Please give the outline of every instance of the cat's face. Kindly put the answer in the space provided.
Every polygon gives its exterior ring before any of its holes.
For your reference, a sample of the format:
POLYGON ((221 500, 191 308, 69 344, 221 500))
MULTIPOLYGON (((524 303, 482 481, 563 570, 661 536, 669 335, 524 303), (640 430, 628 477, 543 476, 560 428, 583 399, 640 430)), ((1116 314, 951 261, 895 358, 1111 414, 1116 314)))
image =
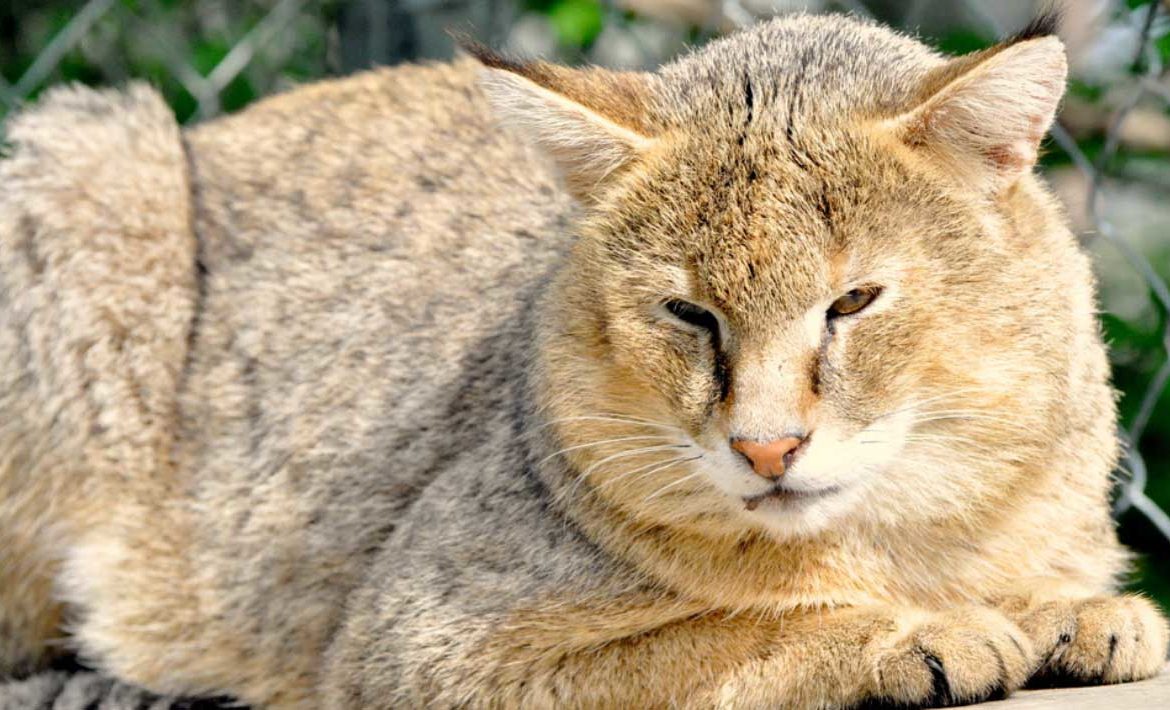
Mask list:
MULTIPOLYGON (((1010 448, 1012 422, 1028 423, 1005 403, 1024 406, 1021 396, 1045 396, 1019 380, 1044 372, 1044 353, 1019 343, 1019 326, 1035 316, 1036 285, 1018 277, 1022 250, 1013 249, 994 214, 952 196, 890 155, 886 146, 860 129, 815 138, 827 150, 804 165, 736 141, 713 149, 710 135, 676 137, 645 169, 598 205, 577 252, 585 288, 580 303, 594 332, 606 334, 598 355, 605 363, 612 412, 678 427, 677 439, 687 447, 659 455, 658 460, 683 459, 630 488, 631 495, 652 496, 654 506, 709 504, 704 488, 730 501, 745 518, 783 534, 811 533, 848 515, 887 517, 938 508, 989 481, 971 481, 966 459, 1001 460, 995 451, 1010 448), (768 478, 755 472, 752 459, 735 448, 736 440, 763 443, 787 439, 796 447, 768 478)), ((626 436, 645 435, 651 427, 626 426, 626 436)))
MULTIPOLYGON (((588 204, 579 240, 560 280, 558 339, 547 344, 558 390, 547 404, 571 462, 598 494, 648 520, 731 528, 762 527, 784 537, 809 535, 846 521, 894 523, 962 513, 965 506, 988 505, 1013 485, 1022 465, 1037 453, 1036 436, 1053 428, 1048 402, 1060 395, 1070 323, 1085 299, 1070 297, 1063 268, 1069 249, 1050 254, 1052 228, 1039 216, 1031 227, 1015 223, 1043 198, 1027 173, 1060 94, 1064 54, 1051 38, 1023 43, 954 69, 941 66, 928 80, 942 87, 894 116, 825 116, 792 129, 793 113, 767 110, 783 101, 750 87, 703 99, 715 107, 650 138, 603 118, 572 129, 576 109, 561 96, 526 95, 521 122, 551 111, 546 147, 571 170, 570 182, 588 204), (1025 100, 999 106, 995 92, 1023 84, 1025 100), (1000 114, 979 115, 990 103, 1000 114)), ((514 109, 519 83, 501 89, 514 109)))

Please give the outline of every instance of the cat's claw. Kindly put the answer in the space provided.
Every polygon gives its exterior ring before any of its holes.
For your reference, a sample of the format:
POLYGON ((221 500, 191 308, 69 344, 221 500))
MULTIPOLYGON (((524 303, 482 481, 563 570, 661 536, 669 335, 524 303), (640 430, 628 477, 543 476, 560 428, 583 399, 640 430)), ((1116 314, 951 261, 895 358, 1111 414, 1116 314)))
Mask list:
POLYGON ((1125 682, 1147 678, 1156 674, 1165 662, 1169 633, 1165 620, 1150 601, 1133 595, 1054 601, 1042 605, 1020 620, 1020 625, 1039 649, 1042 660, 1037 672, 1029 682, 1029 687, 1046 687, 1125 682))
POLYGON ((957 705, 1003 697, 1023 685, 1036 665, 1036 656, 1025 634, 1012 622, 994 609, 969 608, 930 617, 913 628, 893 644, 878 651, 875 657, 875 696, 861 707, 931 707, 957 705))

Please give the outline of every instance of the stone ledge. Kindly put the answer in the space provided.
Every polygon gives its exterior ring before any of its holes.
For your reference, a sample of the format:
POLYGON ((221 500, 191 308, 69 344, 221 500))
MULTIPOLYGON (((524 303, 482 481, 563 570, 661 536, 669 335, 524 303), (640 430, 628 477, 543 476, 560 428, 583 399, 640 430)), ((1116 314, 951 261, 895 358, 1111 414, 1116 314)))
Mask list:
POLYGON ((1006 700, 984 703, 974 706, 988 710, 1170 710, 1170 664, 1158 676, 1149 680, 1134 683, 1080 688, 1068 688, 1045 690, 1019 691, 1006 700))

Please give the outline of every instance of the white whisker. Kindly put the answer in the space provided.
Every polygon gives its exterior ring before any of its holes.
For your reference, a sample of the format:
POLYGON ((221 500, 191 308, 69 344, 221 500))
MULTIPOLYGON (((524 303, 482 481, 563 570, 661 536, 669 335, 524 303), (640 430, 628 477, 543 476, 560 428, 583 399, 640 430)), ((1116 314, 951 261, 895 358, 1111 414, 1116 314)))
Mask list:
POLYGON ((955 397, 959 395, 982 391, 988 391, 987 388, 972 386, 960 388, 921 400, 917 400, 903 407, 881 415, 874 419, 873 422, 915 409, 934 402, 950 397, 955 397))
POLYGON ((915 418, 913 425, 917 425, 936 421, 955 420, 977 421, 998 424, 1015 429, 1019 428, 1018 423, 981 412, 966 410, 956 410, 954 411, 926 412, 923 417, 915 418))
MULTIPOLYGON (((643 504, 659 496, 668 490, 680 484, 696 477, 702 475, 703 471, 697 471, 680 478, 675 481, 664 486, 654 493, 644 499, 643 504)), ((700 456, 688 460, 694 460, 702 457, 700 456)))
POLYGON ((975 441, 967 437, 938 435, 911 435, 906 437, 906 441, 913 443, 958 446, 966 446, 977 450, 988 455, 993 455, 997 453, 996 450, 975 441))
POLYGON ((633 436, 595 441, 563 448, 547 456, 539 461, 538 465, 545 463, 559 455, 572 451, 581 449, 609 444, 632 441, 645 440, 672 440, 673 437, 665 435, 644 435, 642 436, 633 436))
POLYGON ((689 448, 688 444, 673 444, 671 445, 654 446, 622 451, 603 458, 591 464, 585 469, 578 474, 578 479, 582 479, 586 478, 594 471, 601 466, 613 460, 658 451, 683 448, 689 448))
POLYGON ((637 426, 650 427, 681 433, 684 431, 681 428, 673 425, 613 417, 593 415, 583 415, 556 419, 545 422, 538 427, 541 429, 559 424, 576 421, 592 421, 614 423, 637 426))
POLYGON ((670 423, 662 421, 649 419, 632 415, 615 412, 606 411, 595 413, 604 416, 608 416, 626 419, 631 421, 635 421, 643 423, 665 425, 670 425, 670 423))
MULTIPOLYGON (((619 481, 633 474, 665 464, 675 464, 687 459, 687 457, 676 457, 665 462, 659 461, 654 461, 624 472, 609 480, 603 482, 596 487, 596 491, 605 486, 619 481)), ((585 477, 584 475, 579 475, 575 479, 571 487, 562 494, 563 497, 570 495, 580 486, 585 477)))
POLYGON ((598 487, 598 489, 623 480, 635 473, 643 472, 636 477, 626 481, 627 485, 677 464, 702 458, 702 454, 689 457, 679 457, 663 462, 655 462, 647 466, 644 466, 627 471, 609 480, 602 482, 598 487))

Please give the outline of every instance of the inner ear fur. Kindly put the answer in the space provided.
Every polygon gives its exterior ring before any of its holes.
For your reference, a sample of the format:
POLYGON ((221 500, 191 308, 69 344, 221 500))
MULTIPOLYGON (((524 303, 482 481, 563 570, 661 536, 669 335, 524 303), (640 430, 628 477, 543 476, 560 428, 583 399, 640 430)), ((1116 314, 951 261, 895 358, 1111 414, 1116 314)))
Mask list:
POLYGON ((651 144, 654 130, 649 119, 653 75, 639 72, 617 72, 594 67, 575 69, 540 61, 519 61, 507 58, 479 45, 465 44, 463 48, 479 61, 482 67, 479 83, 500 119, 518 129, 553 160, 570 192, 580 201, 591 202, 611 179, 629 165, 651 144))
POLYGON ((968 185, 991 195, 1003 191, 1032 169, 1037 161, 1039 146, 1054 119, 1065 88, 1067 62, 1062 42, 1053 35, 1025 39, 956 59, 927 76, 915 107, 887 123, 898 140, 968 185))

